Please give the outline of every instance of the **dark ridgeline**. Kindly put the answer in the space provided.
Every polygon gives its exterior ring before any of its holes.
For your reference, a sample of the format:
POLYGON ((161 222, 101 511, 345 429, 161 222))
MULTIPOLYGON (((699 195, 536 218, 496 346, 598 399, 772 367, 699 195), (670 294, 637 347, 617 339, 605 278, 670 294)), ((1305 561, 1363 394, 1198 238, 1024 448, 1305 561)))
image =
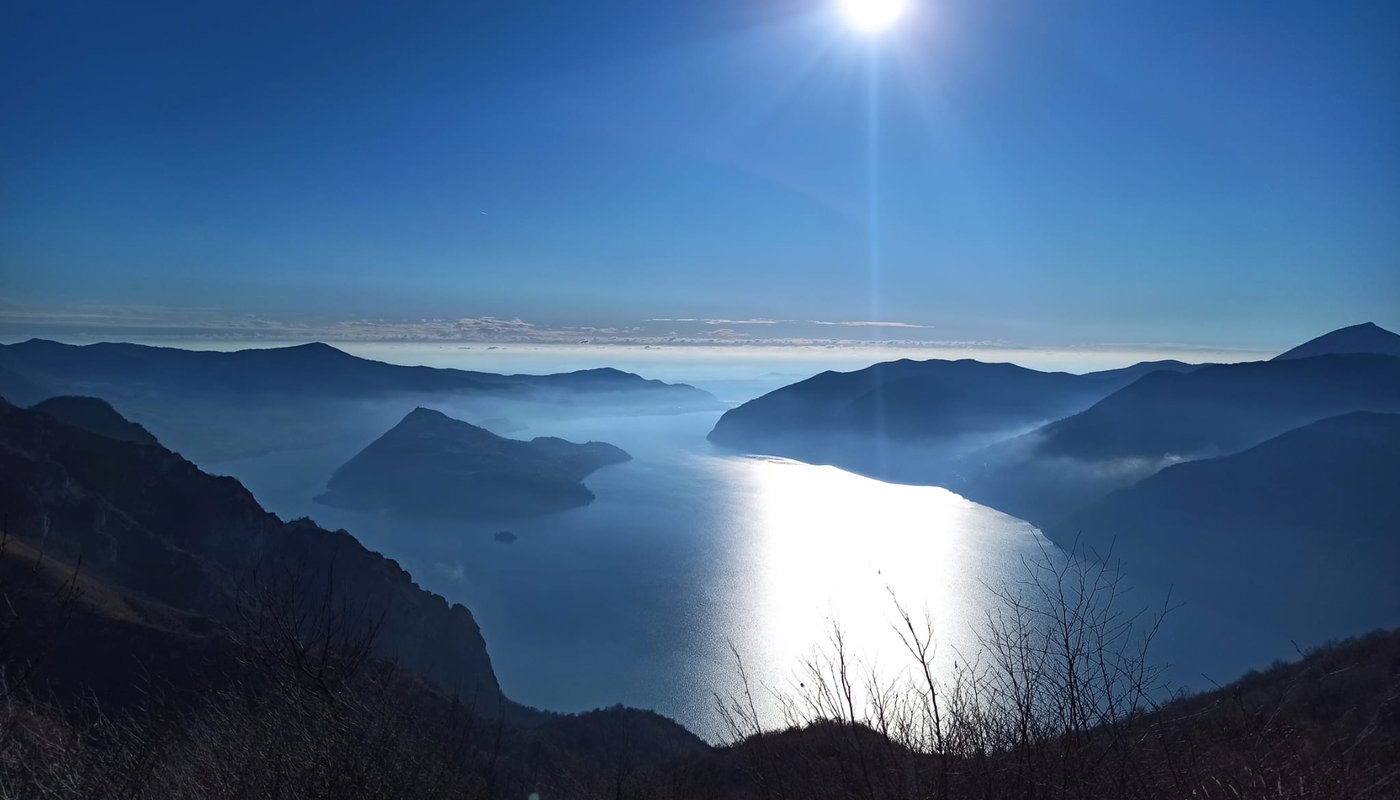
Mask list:
POLYGON ((127 420, 119 414, 105 401, 98 398, 74 396, 61 396, 50 398, 31 406, 30 410, 71 426, 112 439, 145 445, 159 445, 157 438, 139 424, 127 420))
POLYGON ((42 413, 0 402, 0 793, 7 797, 122 797, 417 798, 518 798, 546 786, 599 797, 620 781, 708 748, 694 734, 654 712, 617 707, 568 716, 531 709, 502 697, 481 633, 468 609, 419 588, 396 562, 367 550, 345 531, 328 531, 305 519, 287 523, 264 511, 235 479, 209 475, 158 444, 128 441, 136 427, 93 398, 65 398, 42 413))
POLYGON ((389 510, 406 516, 475 519, 499 519, 544 514, 588 504, 595 497, 581 481, 601 467, 630 460, 628 453, 602 441, 579 444, 552 437, 539 437, 527 442, 505 438, 432 409, 418 408, 334 472, 319 503, 368 511, 389 510))
POLYGON ((692 386, 659 382, 614 369, 592 369, 553 375, 507 375, 451 369, 402 366, 355 357, 323 343, 222 353, 118 343, 76 346, 36 339, 0 347, 0 394, 25 405, 58 395, 101 396, 126 417, 138 420, 167 445, 200 463, 349 441, 367 441, 415 405, 455 404, 485 419, 532 413, 551 418, 609 414, 667 414, 723 408, 712 395, 692 386))
POLYGON ((545 389, 596 394, 646 389, 666 396, 657 403, 670 403, 677 407, 712 406, 715 399, 703 391, 684 384, 667 384, 611 368, 591 369, 551 375, 508 375, 456 369, 398 365, 357 357, 323 343, 232 351, 199 351, 125 343, 102 343, 80 346, 32 338, 22 343, 0 346, 0 365, 18 374, 54 385, 151 385, 243 394, 283 393, 337 396, 370 396, 412 392, 496 391, 524 395, 545 389))
POLYGON ((58 561, 82 565, 82 574, 140 602, 231 624, 239 612, 240 594, 255 586, 294 581, 301 593, 326 597, 343 612, 342 625, 367 630, 378 628, 376 655, 394 661, 453 693, 494 697, 499 689, 481 634, 469 610, 419 588, 397 563, 365 549, 346 531, 327 532, 306 519, 287 523, 266 512, 236 480, 209 475, 163 447, 111 438, 61 422, 53 416, 4 404, 0 404, 0 504, 6 534, 58 561))

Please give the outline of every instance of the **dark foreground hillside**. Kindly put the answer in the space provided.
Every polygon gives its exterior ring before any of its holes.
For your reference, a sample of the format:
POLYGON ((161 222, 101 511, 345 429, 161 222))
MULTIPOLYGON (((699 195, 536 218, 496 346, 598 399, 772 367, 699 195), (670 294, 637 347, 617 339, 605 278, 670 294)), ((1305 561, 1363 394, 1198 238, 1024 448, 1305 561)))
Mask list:
POLYGON ((684 765, 681 783, 696 787, 689 797, 710 799, 807 798, 829 800, 917 798, 1268 798, 1392 798, 1400 796, 1400 629, 1330 644, 1293 663, 1279 664, 1216 690, 1096 724, 1077 725, 1075 715, 1099 705, 1075 706, 1103 689, 1062 683, 1043 696, 1031 671, 1020 672, 1020 701, 975 712, 961 705, 969 688, 945 687, 942 696, 916 691, 887 697, 873 716, 853 724, 841 710, 843 683, 824 686, 837 713, 808 725, 752 737, 684 765))
POLYGON ((264 510, 244 487, 233 479, 212 476, 159 445, 115 438, 64 422, 49 412, 21 409, 0 401, 0 500, 6 533, 60 561, 83 565, 83 573, 124 594, 228 625, 238 619, 244 598, 258 586, 285 585, 318 597, 337 610, 337 624, 352 631, 375 631, 375 656, 391 657, 438 686, 464 694, 495 693, 497 685, 477 624, 468 610, 420 589, 397 563, 367 549, 345 531, 329 532, 306 520, 286 523, 264 510))
MULTIPOLYGON (((710 750, 661 716, 619 708, 572 716, 542 715, 507 722, 477 701, 450 698, 384 663, 366 659, 359 641, 340 637, 295 639, 274 610, 263 609, 248 629, 229 631, 223 646, 197 657, 211 670, 207 683, 166 684, 158 661, 133 681, 141 699, 117 711, 85 694, 48 692, 44 678, 55 659, 98 659, 122 643, 123 610, 62 568, 36 567, 32 552, 8 553, 2 560, 6 601, 23 591, 30 602, 0 604, 0 798, 21 798, 550 798, 891 800, 910 798, 1391 798, 1400 786, 1400 631, 1382 632, 1319 649, 1300 661, 1252 674, 1220 690, 1155 707, 1140 706, 1131 684, 1140 675, 1108 655, 1125 692, 1112 700, 1090 636, 1082 652, 1017 647, 1006 637, 995 669, 926 691, 914 684, 885 691, 862 712, 863 679, 832 662, 792 700, 817 720, 776 732, 749 732, 730 746, 710 750), (1081 683, 1067 681, 1059 659, 1069 652, 1084 669, 1081 683), (94 644, 86 637, 104 629, 110 635, 94 644)), ((727 706, 738 734, 748 725, 741 698, 727 706)))

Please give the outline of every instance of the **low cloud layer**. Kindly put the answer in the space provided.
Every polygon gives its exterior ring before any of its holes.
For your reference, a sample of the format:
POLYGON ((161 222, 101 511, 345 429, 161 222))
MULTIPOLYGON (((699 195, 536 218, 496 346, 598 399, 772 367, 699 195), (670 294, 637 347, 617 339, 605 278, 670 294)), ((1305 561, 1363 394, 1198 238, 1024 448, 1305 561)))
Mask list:
POLYGON ((811 320, 696 318, 652 318, 629 325, 544 325, 513 317, 480 316, 455 318, 381 319, 294 319, 257 315, 239 315, 212 309, 170 309, 150 307, 97 307, 34 309, 8 304, 0 307, 0 333, 9 337, 50 335, 82 338, 205 339, 287 341, 295 340, 563 344, 782 346, 906 345, 951 344, 918 337, 890 339, 821 336, 820 331, 831 326, 928 330, 931 326, 900 322, 834 322, 811 320))
MULTIPOLYGON (((12 341, 35 336, 72 341, 122 340, 188 342, 387 342, 562 346, 566 345, 629 346, 652 348, 710 346, 733 348, 765 347, 978 350, 1017 351, 1043 348, 995 339, 938 338, 933 325, 903 321, 688 318, 648 318, 631 324, 549 325, 516 317, 474 316, 451 318, 360 318, 356 319, 298 318, 232 313, 216 309, 178 309, 154 307, 106 306, 38 308, 0 299, 0 337, 12 341)), ((1225 350, 1173 345, 1174 353, 1161 353, 1158 357, 1175 356, 1194 349, 1218 358, 1225 350)), ((1121 346, 1094 344, 1061 347, 1147 351, 1150 345, 1121 346)))
POLYGON ((891 328, 920 329, 931 329, 935 326, 904 322, 892 321, 813 321, 813 324, 827 326, 864 327, 891 328))

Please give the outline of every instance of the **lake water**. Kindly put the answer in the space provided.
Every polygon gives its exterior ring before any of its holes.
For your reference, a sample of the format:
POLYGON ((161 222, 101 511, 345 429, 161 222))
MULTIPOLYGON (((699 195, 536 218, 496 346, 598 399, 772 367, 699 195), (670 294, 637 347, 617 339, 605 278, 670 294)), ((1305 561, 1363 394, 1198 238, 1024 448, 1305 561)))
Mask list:
MULTIPOLYGON (((529 421, 517 439, 545 435, 612 442, 633 454, 633 461, 600 470, 585 481, 598 497, 589 507, 507 524, 442 524, 333 509, 313 503, 332 471, 373 439, 210 465, 209 470, 239 477, 268 508, 287 518, 308 515, 326 527, 347 529, 368 546, 400 561, 424 587, 469 607, 478 619, 504 692, 518 702, 558 711, 579 711, 618 703, 656 709, 714 741, 724 736, 714 699, 742 691, 736 655, 741 658, 766 723, 781 724, 777 694, 791 693, 804 662, 831 642, 833 626, 840 626, 849 653, 889 678, 909 665, 894 629, 897 600, 917 617, 932 620, 939 650, 935 666, 944 673, 977 651, 977 632, 999 603, 993 591, 1026 577, 1026 564, 1065 557, 1031 525, 938 488, 888 484, 830 467, 728 453, 705 441, 718 412, 671 416, 529 421), (503 528, 517 535, 511 544, 495 541, 503 528)), ((1156 652, 1176 685, 1201 687, 1293 653, 1286 626, 1275 629, 1241 615, 1226 598, 1214 603, 1178 590, 1186 605, 1173 611, 1156 652)), ((816 371, 817 361, 660 359, 634 353, 645 376, 675 381, 694 371, 697 384, 734 403, 816 371)), ((358 354, 390 361, 539 372, 597 365, 559 360, 559 353, 492 354, 493 362, 448 348, 380 345, 358 354)), ((469 421, 474 417, 450 406, 441 410, 469 421)))
POLYGON ((331 471, 364 443, 226 462, 214 469, 241 478, 264 504, 284 517, 307 515, 330 527, 346 527, 367 545, 399 560, 424 587, 471 607, 481 626, 503 688, 516 701, 563 712, 621 703, 658 710, 711 737, 720 737, 714 697, 739 691, 736 651, 772 723, 778 723, 772 692, 790 688, 803 660, 830 641, 833 625, 840 625, 850 653, 887 673, 906 664, 891 626, 897 618, 893 597, 917 616, 929 615, 939 636, 940 665, 976 648, 975 629, 995 600, 989 587, 1024 575, 1023 558, 1041 559, 1054 548, 1031 525, 937 488, 887 484, 830 467, 723 453, 704 441, 718 414, 573 421, 517 434, 608 440, 631 452, 634 461, 600 470, 586 481, 598 499, 587 507, 506 525, 435 524, 326 508, 311 501, 331 471), (493 535, 506 527, 518 536, 514 543, 498 543, 493 535))

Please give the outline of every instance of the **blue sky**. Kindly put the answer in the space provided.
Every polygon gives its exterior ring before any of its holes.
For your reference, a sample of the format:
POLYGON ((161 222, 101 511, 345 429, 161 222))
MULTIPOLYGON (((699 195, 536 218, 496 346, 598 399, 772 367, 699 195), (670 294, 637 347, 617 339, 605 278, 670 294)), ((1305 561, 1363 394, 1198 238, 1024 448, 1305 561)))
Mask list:
POLYGON ((460 2, 8 3, 0 15, 0 294, 11 311, 83 306, 200 309, 295 318, 516 318, 547 326, 628 326, 654 319, 902 321, 939 338, 1040 342, 1179 342, 1242 346, 1284 344, 1363 319, 1400 328, 1400 12, 1396 3, 922 0, 876 44, 843 26, 830 0, 706 0, 702 2, 460 2))

